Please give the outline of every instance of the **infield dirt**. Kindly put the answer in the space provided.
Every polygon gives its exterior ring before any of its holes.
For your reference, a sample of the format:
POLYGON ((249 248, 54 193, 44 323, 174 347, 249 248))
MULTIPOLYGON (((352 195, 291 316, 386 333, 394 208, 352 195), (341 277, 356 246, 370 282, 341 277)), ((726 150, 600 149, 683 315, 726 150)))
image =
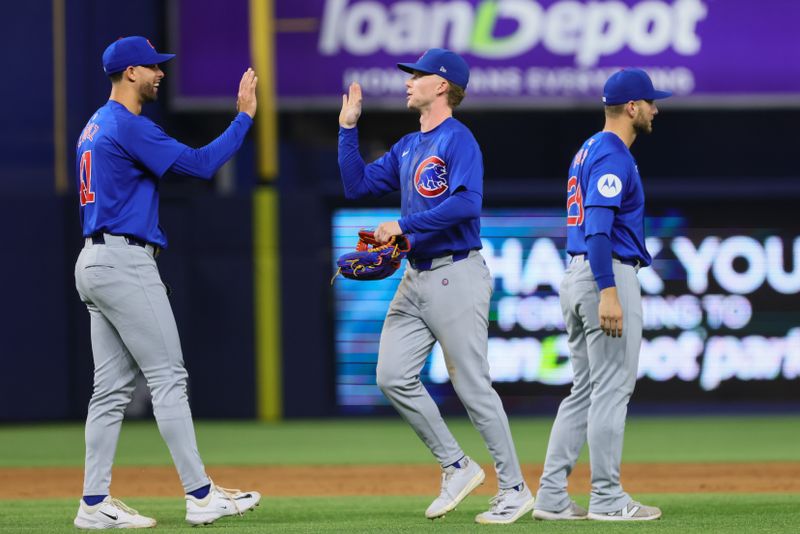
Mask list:
MULTIPOLYGON (((428 466, 412 465, 347 466, 209 466, 206 471, 220 486, 262 491, 267 496, 435 495, 439 488, 439 471, 435 463, 428 466)), ((633 493, 800 493, 800 462, 757 463, 678 464, 674 463, 623 464, 622 481, 626 491, 633 493)), ((0 468, 0 499, 34 499, 76 497, 81 495, 83 471, 79 468, 0 468)), ((183 492, 173 467, 116 467, 113 472, 112 493, 120 497, 145 497, 180 496, 183 492)), ((579 464, 570 478, 570 493, 575 494, 588 494, 590 486, 589 465, 579 464)), ((485 484, 475 493, 490 496, 496 492, 496 480, 493 466, 483 465, 487 475, 485 484)), ((525 465, 523 469, 527 482, 536 488, 541 472, 541 465, 525 465)))

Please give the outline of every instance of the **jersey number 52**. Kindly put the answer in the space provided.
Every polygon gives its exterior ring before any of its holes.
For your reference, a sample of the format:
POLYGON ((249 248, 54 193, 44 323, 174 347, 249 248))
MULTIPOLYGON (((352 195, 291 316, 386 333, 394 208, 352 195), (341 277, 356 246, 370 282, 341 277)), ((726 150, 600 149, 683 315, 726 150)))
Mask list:
POLYGON ((569 177, 567 190, 568 194, 567 203, 567 226, 580 226, 584 220, 584 211, 582 194, 580 185, 576 176, 569 177))
POLYGON ((81 206, 85 206, 88 203, 95 203, 95 193, 92 189, 92 155, 91 151, 84 151, 81 157, 79 170, 80 178, 80 202, 81 206))

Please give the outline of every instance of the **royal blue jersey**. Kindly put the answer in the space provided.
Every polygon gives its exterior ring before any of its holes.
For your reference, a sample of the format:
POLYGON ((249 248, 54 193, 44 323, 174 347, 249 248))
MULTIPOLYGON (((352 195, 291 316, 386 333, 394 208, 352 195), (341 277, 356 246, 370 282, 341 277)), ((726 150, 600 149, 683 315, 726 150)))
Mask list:
POLYGON ((80 215, 84 237, 100 232, 133 236, 161 247, 167 247, 166 237, 159 225, 159 180, 188 147, 169 136, 157 125, 148 118, 131 113, 120 103, 110 100, 91 117, 77 143, 77 175, 80 198, 80 215))
MULTIPOLYGON (((483 199, 483 166, 482 155, 476 140, 468 128, 451 116, 429 132, 414 132, 403 137, 385 154, 365 167, 358 153, 357 133, 355 129, 340 129, 339 157, 343 180, 351 198, 368 195, 380 196, 397 190, 401 191, 401 228, 404 220, 415 214, 434 209, 456 192, 465 191, 476 194, 475 198, 483 199)), ((445 228, 425 228, 421 221, 415 221, 415 227, 423 227, 412 234, 413 245, 409 256, 416 259, 437 257, 454 252, 481 248, 479 205, 475 215, 445 228)))
POLYGON ((588 139, 577 153, 570 167, 567 189, 567 250, 570 255, 587 254, 586 237, 602 232, 610 237, 613 255, 620 258, 639 260, 643 266, 650 265, 652 260, 645 247, 644 224, 644 209, 645 199, 643 187, 636 163, 629 149, 615 133, 600 132, 588 139), (600 222, 586 216, 588 207, 601 207, 614 209, 613 223, 610 232, 600 222))

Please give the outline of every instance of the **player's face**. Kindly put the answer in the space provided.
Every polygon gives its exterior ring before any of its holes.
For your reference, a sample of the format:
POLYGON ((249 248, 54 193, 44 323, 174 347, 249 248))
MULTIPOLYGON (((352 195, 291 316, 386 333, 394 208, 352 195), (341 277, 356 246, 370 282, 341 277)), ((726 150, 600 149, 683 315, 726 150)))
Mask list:
POLYGON ((157 100, 158 94, 158 90, 161 80, 165 75, 158 65, 143 65, 137 67, 140 78, 139 89, 142 102, 152 102, 157 100))
POLYGON ((658 114, 658 110, 654 100, 640 100, 636 102, 637 106, 637 111, 634 119, 633 126, 637 134, 651 134, 653 129, 652 124, 654 117, 658 114))
POLYGON ((421 111, 429 107, 441 92, 440 88, 445 80, 437 75, 432 75, 419 72, 415 72, 406 82, 407 94, 407 107, 414 110, 421 111))

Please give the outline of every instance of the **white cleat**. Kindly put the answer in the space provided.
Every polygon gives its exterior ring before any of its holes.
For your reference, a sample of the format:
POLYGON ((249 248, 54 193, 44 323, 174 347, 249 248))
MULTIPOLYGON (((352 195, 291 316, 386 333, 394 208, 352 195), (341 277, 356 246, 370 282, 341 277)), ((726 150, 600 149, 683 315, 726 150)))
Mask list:
POLYGON ((482 524, 510 524, 515 522, 519 518, 533 510, 535 500, 527 485, 523 484, 522 490, 511 489, 502 489, 490 500, 491 508, 487 511, 480 514, 475 517, 476 522, 482 524))
POLYGON ((425 511, 426 518, 433 519, 444 516, 448 512, 454 509, 469 493, 482 484, 485 478, 485 474, 481 467, 466 456, 458 462, 462 465, 458 468, 451 466, 442 469, 441 493, 425 511))
POLYGON ((537 509, 533 511, 533 518, 539 520, 587 520, 587 511, 578 505, 574 501, 570 501, 570 505, 566 508, 558 512, 554 512, 537 509))
POLYGON ((109 495, 101 502, 92 506, 87 505, 81 498, 77 515, 74 521, 74 526, 80 529, 104 529, 127 528, 151 528, 156 526, 156 520, 141 515, 135 510, 109 495))
POLYGON ((217 486, 211 481, 211 489, 204 499, 198 499, 190 495, 186 494, 186 520, 189 524, 196 525, 210 524, 222 517, 233 515, 243 515, 246 511, 254 509, 260 502, 261 494, 255 491, 243 492, 237 489, 228 489, 217 486))
POLYGON ((647 506, 635 501, 631 501, 623 508, 614 512, 602 513, 588 512, 588 519, 606 521, 638 521, 655 520, 660 518, 662 514, 661 510, 657 507, 647 506))

